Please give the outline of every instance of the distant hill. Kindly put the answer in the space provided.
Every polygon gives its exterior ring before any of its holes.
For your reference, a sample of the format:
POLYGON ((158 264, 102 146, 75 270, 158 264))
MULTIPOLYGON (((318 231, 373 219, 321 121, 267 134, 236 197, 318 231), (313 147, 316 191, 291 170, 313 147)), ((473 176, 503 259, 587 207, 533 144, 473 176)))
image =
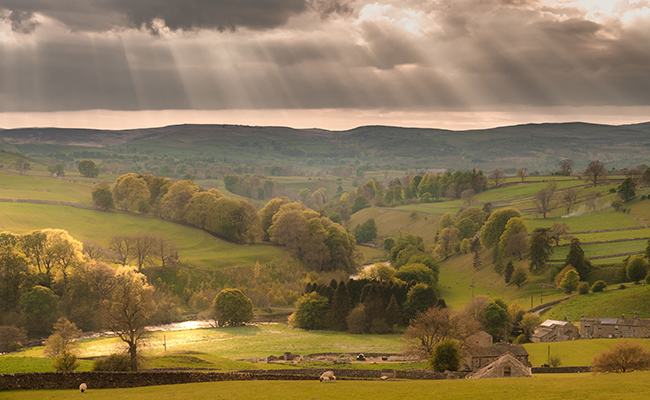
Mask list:
POLYGON ((16 145, 20 149, 44 153, 43 145, 56 145, 95 148, 115 148, 121 146, 132 148, 153 148, 163 152, 178 149, 192 153, 225 155, 275 163, 292 159, 295 164, 306 158, 320 158, 322 163, 336 165, 341 163, 332 160, 357 158, 372 163, 401 161, 406 166, 418 165, 425 168, 482 169, 527 167, 531 170, 555 170, 561 157, 574 160, 576 168, 584 168, 589 161, 598 159, 613 167, 623 167, 650 162, 650 123, 615 126, 575 122, 516 125, 489 129, 458 131, 435 129, 382 126, 364 126, 344 131, 331 131, 320 129, 295 129, 286 127, 227 125, 178 125, 155 128, 124 130, 108 130, 45 128, 0 129, 0 142, 16 145))

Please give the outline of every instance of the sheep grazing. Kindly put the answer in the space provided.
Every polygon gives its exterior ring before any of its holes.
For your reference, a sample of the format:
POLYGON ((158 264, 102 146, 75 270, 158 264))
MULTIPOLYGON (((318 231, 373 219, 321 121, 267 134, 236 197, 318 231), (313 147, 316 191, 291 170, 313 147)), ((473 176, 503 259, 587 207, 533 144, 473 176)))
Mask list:
POLYGON ((83 384, 80 384, 79 388, 81 392, 82 393, 84 393, 87 389, 87 385, 85 383, 81 383, 83 384))
POLYGON ((335 381, 336 379, 332 371, 325 371, 320 377, 320 381, 322 382, 326 382, 335 381))

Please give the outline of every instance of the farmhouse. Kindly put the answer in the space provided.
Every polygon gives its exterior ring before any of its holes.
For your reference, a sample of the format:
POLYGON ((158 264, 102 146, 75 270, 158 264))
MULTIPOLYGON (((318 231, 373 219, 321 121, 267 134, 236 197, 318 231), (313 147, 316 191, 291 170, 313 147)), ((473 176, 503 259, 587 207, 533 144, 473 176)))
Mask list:
POLYGON ((637 316, 634 318, 625 318, 625 314, 620 318, 589 318, 581 317, 580 328, 582 338, 646 338, 650 337, 650 319, 641 319, 637 316))
POLYGON ((569 322, 565 319, 564 321, 554 320, 548 319, 538 326, 534 334, 532 335, 531 340, 533 343, 548 342, 563 341, 579 339, 580 335, 576 326, 569 322))
POLYGON ((464 360, 466 365, 465 369, 476 371, 494 362, 504 354, 509 353, 523 364, 530 366, 528 359, 528 354, 524 347, 519 345, 503 344, 499 344, 493 345, 493 340, 492 336, 485 332, 479 332, 465 339, 465 347, 464 360))

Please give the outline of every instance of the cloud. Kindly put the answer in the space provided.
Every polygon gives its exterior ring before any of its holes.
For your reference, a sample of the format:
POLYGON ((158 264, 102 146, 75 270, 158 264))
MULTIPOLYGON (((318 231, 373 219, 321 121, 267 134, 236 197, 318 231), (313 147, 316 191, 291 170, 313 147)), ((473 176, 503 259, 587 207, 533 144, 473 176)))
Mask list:
MULTIPOLYGON (((291 17, 310 11, 315 12, 324 17, 334 14, 346 15, 352 11, 349 0, 165 0, 0 0, 0 9, 8 10, 12 22, 24 16, 32 16, 36 13, 61 22, 73 30, 86 31, 104 31, 112 29, 129 28, 139 29, 143 27, 155 33, 163 26, 173 31, 191 31, 204 29, 222 31, 232 31, 238 28, 246 28, 256 30, 265 30, 283 26, 291 17)), ((13 31, 27 33, 34 30, 26 30, 18 23, 13 31)))

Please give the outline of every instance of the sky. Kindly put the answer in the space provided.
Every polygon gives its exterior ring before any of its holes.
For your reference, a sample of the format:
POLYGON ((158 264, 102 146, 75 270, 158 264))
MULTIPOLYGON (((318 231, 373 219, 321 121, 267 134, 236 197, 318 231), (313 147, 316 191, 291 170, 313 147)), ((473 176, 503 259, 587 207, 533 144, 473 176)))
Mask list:
POLYGON ((375 124, 457 129, 471 129, 523 123, 577 121, 618 124, 650 121, 650 0, 263 0, 0 0, 0 128, 45 126, 120 129, 187 123, 282 125, 304 128, 344 129, 375 124))

